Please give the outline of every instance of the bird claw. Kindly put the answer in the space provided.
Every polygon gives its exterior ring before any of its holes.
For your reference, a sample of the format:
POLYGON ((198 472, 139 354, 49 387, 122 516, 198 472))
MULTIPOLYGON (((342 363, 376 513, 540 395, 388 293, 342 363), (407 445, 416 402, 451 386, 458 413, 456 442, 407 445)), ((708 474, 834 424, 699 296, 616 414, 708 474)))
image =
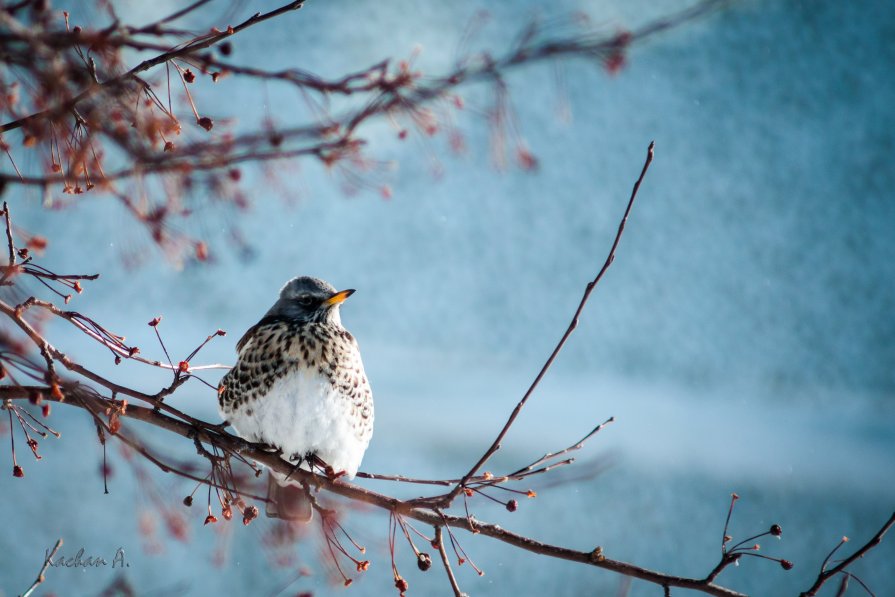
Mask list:
POLYGON ((334 481, 347 474, 347 472, 343 470, 337 472, 333 470, 333 468, 327 465, 325 469, 326 476, 331 480, 329 481, 334 481))

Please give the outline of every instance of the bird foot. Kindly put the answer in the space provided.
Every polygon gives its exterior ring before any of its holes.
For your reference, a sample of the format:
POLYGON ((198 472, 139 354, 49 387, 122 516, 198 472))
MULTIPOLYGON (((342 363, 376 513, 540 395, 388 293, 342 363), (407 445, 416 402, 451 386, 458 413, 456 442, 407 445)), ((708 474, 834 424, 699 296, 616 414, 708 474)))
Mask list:
POLYGON ((337 472, 333 470, 333 468, 327 465, 325 469, 326 476, 332 481, 334 481, 347 474, 347 472, 343 470, 337 472))

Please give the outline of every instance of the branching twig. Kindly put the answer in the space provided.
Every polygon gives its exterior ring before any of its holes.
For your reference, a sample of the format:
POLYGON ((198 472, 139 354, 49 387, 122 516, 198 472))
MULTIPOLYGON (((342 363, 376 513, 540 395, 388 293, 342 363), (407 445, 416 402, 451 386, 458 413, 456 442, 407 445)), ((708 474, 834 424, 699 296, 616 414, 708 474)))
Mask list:
POLYGON ((604 264, 594 279, 587 284, 584 294, 574 314, 570 324, 530 386, 491 445, 476 463, 446 497, 446 503, 450 504, 460 493, 469 481, 493 455, 500 447, 501 443, 523 408, 553 363, 571 335, 578 326, 580 316, 593 291, 615 259, 616 250, 619 243, 642 181, 653 159, 654 151, 654 141, 648 147, 647 156, 639 177, 635 183, 623 216, 618 227, 617 233, 604 264))
POLYGON ((828 570, 823 566, 814 583, 809 589, 801 593, 801 597, 814 597, 823 585, 838 573, 846 573, 846 569, 857 560, 863 557, 871 550, 881 543, 884 536, 887 532, 895 523, 895 512, 890 517, 870 540, 866 544, 856 551, 850 556, 841 561, 838 565, 828 570))
MULTIPOLYGON (((354 501, 361 502, 414 519, 431 526, 446 525, 472 532, 473 528, 466 516, 450 516, 427 509, 415 507, 410 503, 348 483, 343 480, 294 469, 292 465, 275 454, 257 449, 249 442, 219 430, 217 425, 201 422, 191 425, 151 408, 128 405, 125 417, 141 421, 192 440, 197 434, 201 441, 214 444, 220 448, 240 453, 285 476, 290 475, 299 480, 354 501)), ((475 528, 480 534, 537 554, 589 565, 634 577, 649 582, 697 590, 712 595, 738 597, 740 593, 704 580, 670 575, 606 557, 600 547, 587 552, 545 543, 509 531, 500 526, 476 520, 475 528)), ((28 399, 26 392, 0 386, 0 397, 14 399, 28 399)), ((67 401, 68 406, 83 407, 80 401, 67 401)), ((51 395, 47 400, 55 400, 51 395)))

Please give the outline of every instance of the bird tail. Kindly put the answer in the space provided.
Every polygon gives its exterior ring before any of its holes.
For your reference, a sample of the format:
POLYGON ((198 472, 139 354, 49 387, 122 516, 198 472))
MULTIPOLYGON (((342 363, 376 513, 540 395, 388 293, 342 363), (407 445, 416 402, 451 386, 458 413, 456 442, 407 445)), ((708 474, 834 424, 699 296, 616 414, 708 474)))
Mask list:
POLYGON ((313 516, 313 510, 309 495, 304 488, 290 484, 280 485, 269 471, 268 476, 268 489, 266 509, 266 515, 271 518, 279 518, 283 520, 304 523, 310 522, 313 516))

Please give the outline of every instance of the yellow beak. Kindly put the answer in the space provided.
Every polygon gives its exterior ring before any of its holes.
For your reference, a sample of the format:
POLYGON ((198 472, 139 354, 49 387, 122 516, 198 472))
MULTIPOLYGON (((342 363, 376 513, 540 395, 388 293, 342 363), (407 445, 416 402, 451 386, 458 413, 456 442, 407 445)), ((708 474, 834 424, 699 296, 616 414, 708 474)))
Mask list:
POLYGON ((347 290, 340 291, 336 293, 329 298, 324 301, 323 304, 329 306, 338 305, 345 301, 349 297, 355 292, 355 289, 345 289, 347 290))

